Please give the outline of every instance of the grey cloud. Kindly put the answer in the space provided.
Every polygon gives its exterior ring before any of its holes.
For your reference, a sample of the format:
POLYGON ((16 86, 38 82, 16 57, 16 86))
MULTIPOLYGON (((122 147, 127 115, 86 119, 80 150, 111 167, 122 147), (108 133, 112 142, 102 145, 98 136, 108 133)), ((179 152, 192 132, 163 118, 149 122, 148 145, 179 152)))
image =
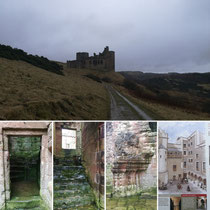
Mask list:
POLYGON ((116 51, 116 66, 118 70, 135 70, 159 72, 176 71, 184 72, 197 71, 202 72, 209 71, 210 63, 210 0, 204 0, 199 1, 175 0, 92 0, 43 0, 9 0, 0 2, 0 43, 9 45, 20 48, 30 53, 42 55, 54 60, 64 61, 75 58, 76 51, 101 52, 104 46, 109 45, 111 49, 116 51))

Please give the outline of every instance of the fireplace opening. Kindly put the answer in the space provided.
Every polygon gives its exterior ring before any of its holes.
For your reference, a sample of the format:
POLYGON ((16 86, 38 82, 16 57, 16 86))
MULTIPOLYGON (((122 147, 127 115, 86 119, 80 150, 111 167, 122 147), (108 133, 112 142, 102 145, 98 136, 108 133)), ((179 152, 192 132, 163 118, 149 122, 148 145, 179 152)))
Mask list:
POLYGON ((23 197, 34 196, 39 195, 40 185, 40 159, 41 141, 41 137, 35 136, 9 136, 9 143, 10 165, 10 179, 11 193, 11 197, 23 197))

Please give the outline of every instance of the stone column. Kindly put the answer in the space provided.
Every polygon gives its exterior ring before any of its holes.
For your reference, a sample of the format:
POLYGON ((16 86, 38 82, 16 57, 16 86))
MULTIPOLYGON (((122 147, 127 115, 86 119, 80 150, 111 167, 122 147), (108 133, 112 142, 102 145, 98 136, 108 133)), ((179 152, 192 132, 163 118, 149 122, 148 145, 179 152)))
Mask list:
POLYGON ((171 197, 171 198, 174 203, 174 210, 179 210, 179 204, 181 197, 171 197))
POLYGON ((40 181, 40 194, 47 205, 51 208, 52 194, 52 155, 51 150, 50 148, 52 143, 51 131, 51 127, 50 125, 48 132, 51 135, 42 135, 41 157, 41 163, 40 168, 41 173, 40 176, 41 176, 40 181))
POLYGON ((9 141, 8 136, 3 134, 3 142, 4 144, 3 151, 4 149, 3 154, 3 158, 4 170, 4 174, 5 188, 5 192, 6 200, 10 200, 11 191, 10 188, 10 168, 9 151, 9 141))
POLYGON ((4 160, 3 153, 4 155, 3 148, 3 141, 2 132, 2 128, 0 128, 0 209, 4 207, 5 207, 5 192, 4 177, 4 163, 3 158, 4 160))

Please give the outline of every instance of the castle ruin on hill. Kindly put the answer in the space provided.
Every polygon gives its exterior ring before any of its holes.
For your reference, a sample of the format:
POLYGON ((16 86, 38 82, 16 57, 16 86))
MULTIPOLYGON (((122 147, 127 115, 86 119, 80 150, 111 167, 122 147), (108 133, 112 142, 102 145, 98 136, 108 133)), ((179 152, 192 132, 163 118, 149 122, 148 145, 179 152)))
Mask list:
POLYGON ((113 51, 109 51, 109 46, 105 47, 103 52, 98 54, 98 55, 94 53, 94 55, 90 57, 88 52, 77 52, 76 55, 76 60, 68 61, 67 62, 67 67, 70 68, 91 69, 109 71, 115 71, 115 52, 113 51))

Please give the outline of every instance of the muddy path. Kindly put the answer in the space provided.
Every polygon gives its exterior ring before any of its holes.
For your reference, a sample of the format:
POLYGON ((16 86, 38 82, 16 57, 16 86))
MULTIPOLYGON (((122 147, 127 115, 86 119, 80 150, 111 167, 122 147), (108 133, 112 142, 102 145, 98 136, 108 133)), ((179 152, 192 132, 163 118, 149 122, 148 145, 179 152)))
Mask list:
POLYGON ((110 115, 111 120, 152 120, 152 118, 141 109, 116 90, 111 86, 107 85, 106 84, 106 88, 110 96, 111 106, 111 117, 110 115))

